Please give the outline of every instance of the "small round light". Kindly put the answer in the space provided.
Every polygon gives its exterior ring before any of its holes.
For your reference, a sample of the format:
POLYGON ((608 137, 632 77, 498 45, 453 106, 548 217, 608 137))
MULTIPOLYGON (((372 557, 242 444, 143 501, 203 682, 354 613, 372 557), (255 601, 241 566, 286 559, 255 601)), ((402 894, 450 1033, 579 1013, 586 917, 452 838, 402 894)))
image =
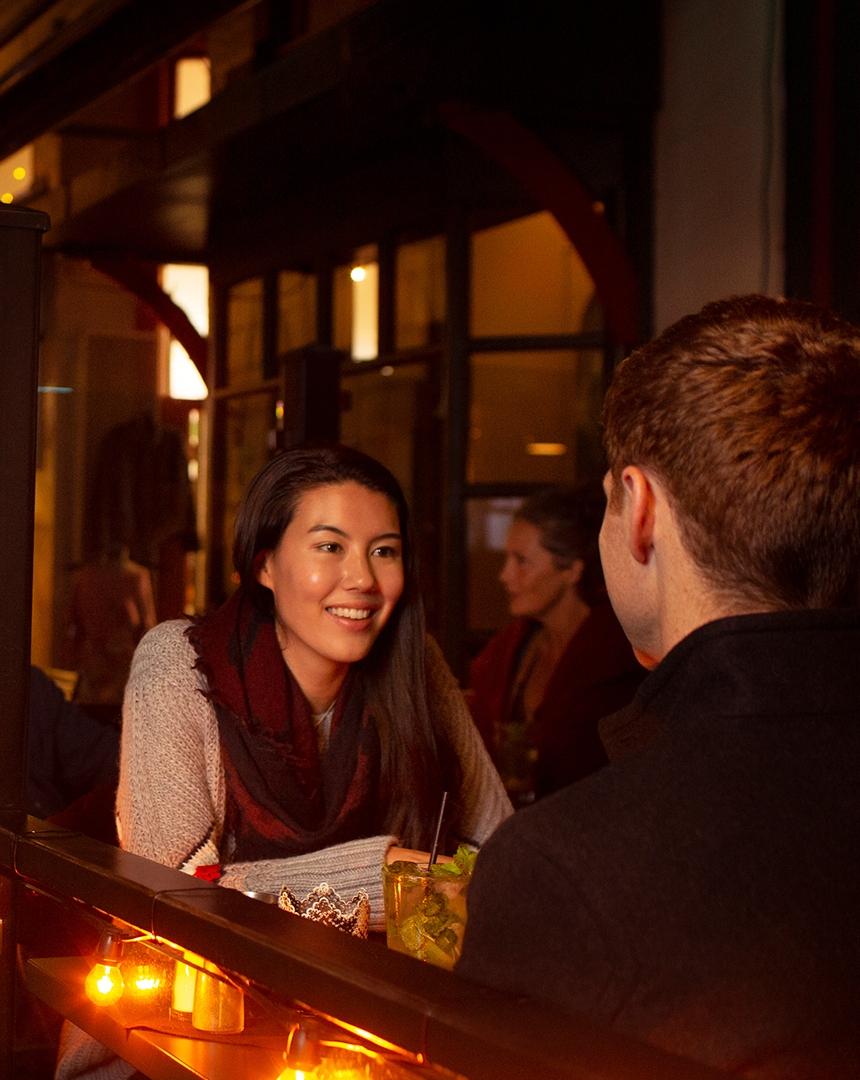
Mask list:
POLYGON ((350 271, 350 277, 352 281, 358 283, 366 280, 367 272, 364 266, 354 266, 350 271))
POLYGON ((14 169, 12 174, 14 179, 19 181, 24 180, 27 174, 27 170, 23 167, 19 166, 14 169))
POLYGON ((87 996, 94 1004, 105 1006, 113 1004, 124 994, 124 980, 118 965, 122 956, 123 944, 122 936, 115 931, 107 930, 102 935, 97 952, 96 961, 85 978, 84 989, 87 996))
POLYGON ((0 197, 0 202, 8 205, 13 202, 14 196, 9 192, 4 192, 0 197))
POLYGON ((121 998, 124 992, 124 980, 119 967, 113 964, 96 963, 91 969, 85 980, 84 988, 87 996, 94 1004, 105 1006, 113 1004, 121 998))

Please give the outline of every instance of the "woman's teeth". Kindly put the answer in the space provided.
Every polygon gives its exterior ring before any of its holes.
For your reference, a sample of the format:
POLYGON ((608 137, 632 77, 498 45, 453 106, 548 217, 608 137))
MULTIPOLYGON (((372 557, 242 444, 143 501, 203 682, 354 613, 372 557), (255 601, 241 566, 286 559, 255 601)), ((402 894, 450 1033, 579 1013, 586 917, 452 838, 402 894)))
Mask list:
POLYGON ((372 613, 372 609, 363 609, 340 607, 329 607, 327 610, 333 615, 338 617, 356 620, 362 620, 370 617, 372 613))

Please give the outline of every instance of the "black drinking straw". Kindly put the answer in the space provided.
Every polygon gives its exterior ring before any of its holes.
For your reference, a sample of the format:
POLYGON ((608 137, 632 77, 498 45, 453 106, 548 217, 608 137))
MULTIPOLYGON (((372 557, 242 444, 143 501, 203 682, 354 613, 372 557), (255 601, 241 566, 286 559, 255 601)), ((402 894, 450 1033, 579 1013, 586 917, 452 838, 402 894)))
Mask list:
POLYGON ((438 846, 448 793, 444 790, 441 804, 432 848, 428 864, 428 871, 436 861, 437 857, 438 846))

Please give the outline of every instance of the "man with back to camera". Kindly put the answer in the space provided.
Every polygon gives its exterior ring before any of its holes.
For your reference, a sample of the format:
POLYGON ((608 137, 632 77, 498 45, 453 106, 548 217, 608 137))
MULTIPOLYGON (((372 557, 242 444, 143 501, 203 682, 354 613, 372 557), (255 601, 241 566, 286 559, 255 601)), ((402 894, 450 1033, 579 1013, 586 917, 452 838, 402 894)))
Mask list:
POLYGON ((604 409, 608 501, 599 543, 612 604, 641 661, 652 670, 629 707, 600 724, 610 765, 508 820, 481 850, 470 889, 469 918, 459 972, 469 979, 557 1004, 686 1057, 748 1077, 834 1080, 860 1075, 860 527, 860 329, 806 303, 750 295, 710 304, 630 355, 616 371, 604 409))

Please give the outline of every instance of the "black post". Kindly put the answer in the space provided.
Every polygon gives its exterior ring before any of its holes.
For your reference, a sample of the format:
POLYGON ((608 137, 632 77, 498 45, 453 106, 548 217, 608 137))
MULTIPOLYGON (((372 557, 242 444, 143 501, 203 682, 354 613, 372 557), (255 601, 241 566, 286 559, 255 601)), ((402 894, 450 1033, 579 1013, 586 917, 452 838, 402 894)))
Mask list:
MULTIPOLYGON (((47 216, 27 209, 1 209, 0 214, 0 524, 0 613, 0 814, 5 824, 23 825, 29 683, 37 409, 39 294, 41 233, 50 226, 47 216)), ((0 885, 0 1080, 14 1080, 14 1053, 16 922, 14 883, 6 878, 0 885)))
POLYGON ((451 208, 446 233, 446 272, 447 306, 444 397, 447 432, 445 491, 443 526, 443 568, 442 641, 447 658, 457 676, 463 678, 466 668, 466 640, 468 589, 465 492, 467 465, 470 393, 469 314, 470 268, 470 235, 465 210, 458 204, 451 208))

